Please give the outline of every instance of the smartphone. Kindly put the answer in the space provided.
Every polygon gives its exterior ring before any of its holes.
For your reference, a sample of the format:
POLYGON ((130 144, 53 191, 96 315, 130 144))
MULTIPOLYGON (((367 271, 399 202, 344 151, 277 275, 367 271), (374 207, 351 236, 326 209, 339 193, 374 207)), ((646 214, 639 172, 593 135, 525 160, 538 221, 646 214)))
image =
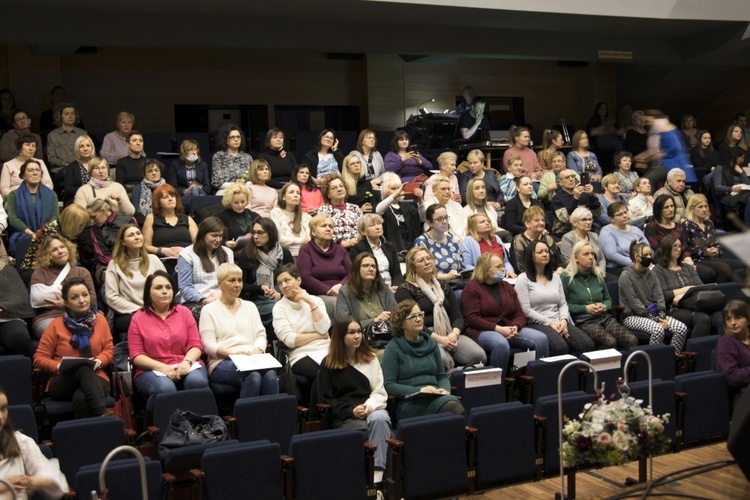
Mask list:
POLYGON ((583 172, 580 176, 581 181, 579 182, 583 185, 587 185, 591 183, 591 174, 587 172, 583 172))
POLYGON ((413 144, 408 146, 406 151, 410 153, 418 153, 418 146, 415 144, 413 144))

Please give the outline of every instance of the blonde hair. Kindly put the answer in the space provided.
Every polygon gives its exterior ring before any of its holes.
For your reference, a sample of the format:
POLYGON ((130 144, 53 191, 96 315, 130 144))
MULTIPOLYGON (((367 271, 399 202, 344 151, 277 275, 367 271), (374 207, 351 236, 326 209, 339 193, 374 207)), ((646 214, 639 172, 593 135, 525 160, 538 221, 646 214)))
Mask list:
POLYGON ((392 186, 396 184, 400 185, 404 184, 400 178, 397 173, 391 172, 384 172, 381 177, 381 191, 384 192, 388 190, 392 186))
POLYGON ((311 236, 317 228, 324 222, 329 219, 334 222, 335 227, 335 222, 329 215, 325 214, 317 214, 316 216, 312 217, 308 224, 310 231, 311 236))
POLYGON ((440 166, 447 161, 453 159, 451 160, 457 161, 457 155, 451 151, 447 151, 442 153, 438 156, 437 161, 438 165, 440 166))
MULTIPOLYGON (((583 249, 585 247, 591 247, 592 250, 595 250, 592 244, 587 241, 577 241, 574 245, 571 251, 569 262, 564 271, 569 275, 569 283, 572 283, 579 270, 576 259, 583 249)), ((595 261, 591 271, 600 283, 604 281, 601 271, 595 261)))
POLYGON ((77 203, 73 203, 61 211, 58 221, 58 225, 62 234, 70 239, 75 239, 87 227, 90 222, 90 217, 88 211, 83 207, 77 203))
POLYGON ((91 138, 87 135, 81 135, 75 140, 74 147, 74 153, 77 161, 81 162, 81 159, 79 151, 80 144, 84 141, 88 141, 92 148, 92 154, 91 159, 96 158, 96 151, 95 146, 91 138))
MULTIPOLYGON (((415 283, 417 278, 416 267, 414 263, 414 260, 419 252, 426 252, 434 261, 434 257, 428 248, 423 246, 415 246, 410 249, 407 254, 405 259, 406 263, 406 268, 405 279, 410 282, 415 283)), ((433 276, 437 277, 437 268, 433 265, 433 276)))
POLYGON ((196 163, 201 161, 199 145, 198 142, 192 139, 186 139, 181 142, 180 148, 180 160, 183 162, 187 162, 188 149, 195 147, 198 151, 198 159, 196 163))
POLYGON ((484 253, 479 257, 473 270, 471 275, 471 279, 480 283, 484 283, 484 280, 488 273, 490 266, 491 261, 493 257, 497 257, 502 263, 503 259, 501 257, 493 253, 484 253))
POLYGON ((686 219, 695 222, 694 217, 694 211, 697 206, 702 202, 707 202, 707 197, 702 194, 695 194, 689 198, 686 206, 685 213, 686 219))
MULTIPOLYGON (((129 268, 129 264, 131 260, 126 247, 124 245, 123 240, 126 232, 130 229, 134 228, 140 231, 140 228, 134 224, 124 224, 119 231, 112 252, 112 258, 123 273, 128 279, 132 279, 133 274, 129 268)), ((140 273, 145 277, 148 275, 149 259, 145 244, 139 249, 139 258, 140 260, 138 268, 140 273)))
POLYGON ((345 157, 342 166, 342 170, 341 177, 345 185, 347 195, 352 196, 357 194, 357 182, 365 176, 365 170, 361 165, 359 178, 354 178, 352 174, 348 172, 348 164, 353 158, 360 162, 360 159, 358 155, 351 153, 345 157))
POLYGON ((216 276, 218 281, 222 281, 229 275, 234 273, 238 273, 242 276, 244 271, 237 264, 226 262, 219 265, 216 276))
POLYGON ((484 154, 481 150, 477 149, 472 149, 467 155, 467 161, 472 158, 473 158, 477 159, 480 163, 484 163, 485 159, 485 155, 484 154))
POLYGON ((483 179, 471 178, 467 184, 465 196, 466 202, 466 206, 470 207, 471 210, 475 211, 476 201, 474 197, 473 190, 475 184, 480 182, 485 185, 485 198, 481 205, 486 211, 489 207, 486 194, 486 184, 483 179))
POLYGON ((618 183, 620 182, 620 178, 617 174, 613 173, 612 173, 605 175, 601 180, 601 184, 602 190, 606 190, 607 187, 611 184, 618 183))
POLYGON ((53 240, 58 240, 66 246, 69 254, 68 259, 68 263, 72 266, 76 266, 77 256, 77 252, 76 245, 64 236, 58 233, 50 233, 44 237, 39 247, 35 263, 36 267, 45 268, 49 268, 52 264, 52 259, 49 248, 53 240))
POLYGON ((107 165, 107 174, 109 178, 111 168, 110 170, 109 164, 106 161, 106 160, 100 157, 92 156, 90 160, 87 168, 87 172, 88 172, 90 176, 94 168, 98 166, 103 162, 107 165))
POLYGON ((240 183, 234 183, 226 189, 223 195, 221 203, 226 208, 230 208, 234 196, 238 194, 244 194, 247 199, 247 203, 251 203, 250 202, 252 198, 252 193, 244 184, 240 183))
POLYGON ((480 218, 482 217, 487 218, 490 223, 491 227, 494 228, 491 218, 484 213, 478 212, 471 215, 468 219, 467 230, 467 234, 474 238, 478 243, 480 240, 478 233, 477 226, 480 218))
POLYGON ((436 175, 433 179, 432 183, 433 189, 433 190, 437 189, 438 185, 442 184, 443 183, 451 184, 451 181, 447 177, 439 175, 436 175))

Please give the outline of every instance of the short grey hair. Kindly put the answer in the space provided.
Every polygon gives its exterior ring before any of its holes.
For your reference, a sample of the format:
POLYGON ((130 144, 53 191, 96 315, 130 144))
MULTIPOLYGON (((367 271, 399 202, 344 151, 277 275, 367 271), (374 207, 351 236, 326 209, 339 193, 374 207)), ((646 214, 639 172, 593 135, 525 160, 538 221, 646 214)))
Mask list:
POLYGON ((640 110, 637 110, 633 112, 631 116, 631 120, 634 124, 636 120, 636 119, 645 115, 644 111, 640 110))
POLYGON ((233 274, 239 274, 242 276, 243 272, 241 268, 237 265, 233 263, 226 262, 221 264, 218 268, 217 273, 217 281, 221 281, 225 279, 228 275, 233 274))
POLYGON ((357 228, 360 233, 364 233, 366 229, 371 223, 376 222, 380 222, 381 224, 385 221, 382 216, 376 213, 366 213, 359 219, 357 224, 357 228))
POLYGON ((677 167, 670 169, 667 175, 667 180, 668 182, 676 179, 680 177, 685 177, 686 179, 686 175, 685 172, 680 168, 677 167))
POLYGON ((571 224, 575 224, 585 218, 589 216, 593 218, 592 212, 586 207, 579 206, 572 212, 570 216, 570 220, 571 224))

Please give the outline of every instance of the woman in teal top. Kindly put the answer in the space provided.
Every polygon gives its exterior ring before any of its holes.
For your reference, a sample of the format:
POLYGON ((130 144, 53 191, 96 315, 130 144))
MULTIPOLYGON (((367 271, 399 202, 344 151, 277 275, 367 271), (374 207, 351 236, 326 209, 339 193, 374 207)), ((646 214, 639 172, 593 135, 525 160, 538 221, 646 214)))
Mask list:
POLYGON ((385 388, 389 395, 396 395, 397 413, 398 418, 406 418, 437 413, 446 413, 463 414, 465 410, 456 397, 450 395, 450 381, 444 369, 437 343, 424 328, 424 314, 413 300, 405 300, 398 304, 391 314, 391 332, 394 337, 386 347, 381 364, 384 376, 385 388), (408 399, 405 397, 421 393, 408 399))

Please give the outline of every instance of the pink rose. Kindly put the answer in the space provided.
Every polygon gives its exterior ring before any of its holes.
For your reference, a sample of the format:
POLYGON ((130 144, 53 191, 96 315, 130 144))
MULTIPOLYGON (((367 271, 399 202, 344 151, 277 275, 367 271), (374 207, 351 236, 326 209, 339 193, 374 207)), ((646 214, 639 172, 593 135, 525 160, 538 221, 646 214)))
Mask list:
POLYGON ((612 436, 608 433, 606 432, 602 432, 598 437, 597 439, 599 443, 604 445, 608 445, 610 444, 612 440, 612 436))

